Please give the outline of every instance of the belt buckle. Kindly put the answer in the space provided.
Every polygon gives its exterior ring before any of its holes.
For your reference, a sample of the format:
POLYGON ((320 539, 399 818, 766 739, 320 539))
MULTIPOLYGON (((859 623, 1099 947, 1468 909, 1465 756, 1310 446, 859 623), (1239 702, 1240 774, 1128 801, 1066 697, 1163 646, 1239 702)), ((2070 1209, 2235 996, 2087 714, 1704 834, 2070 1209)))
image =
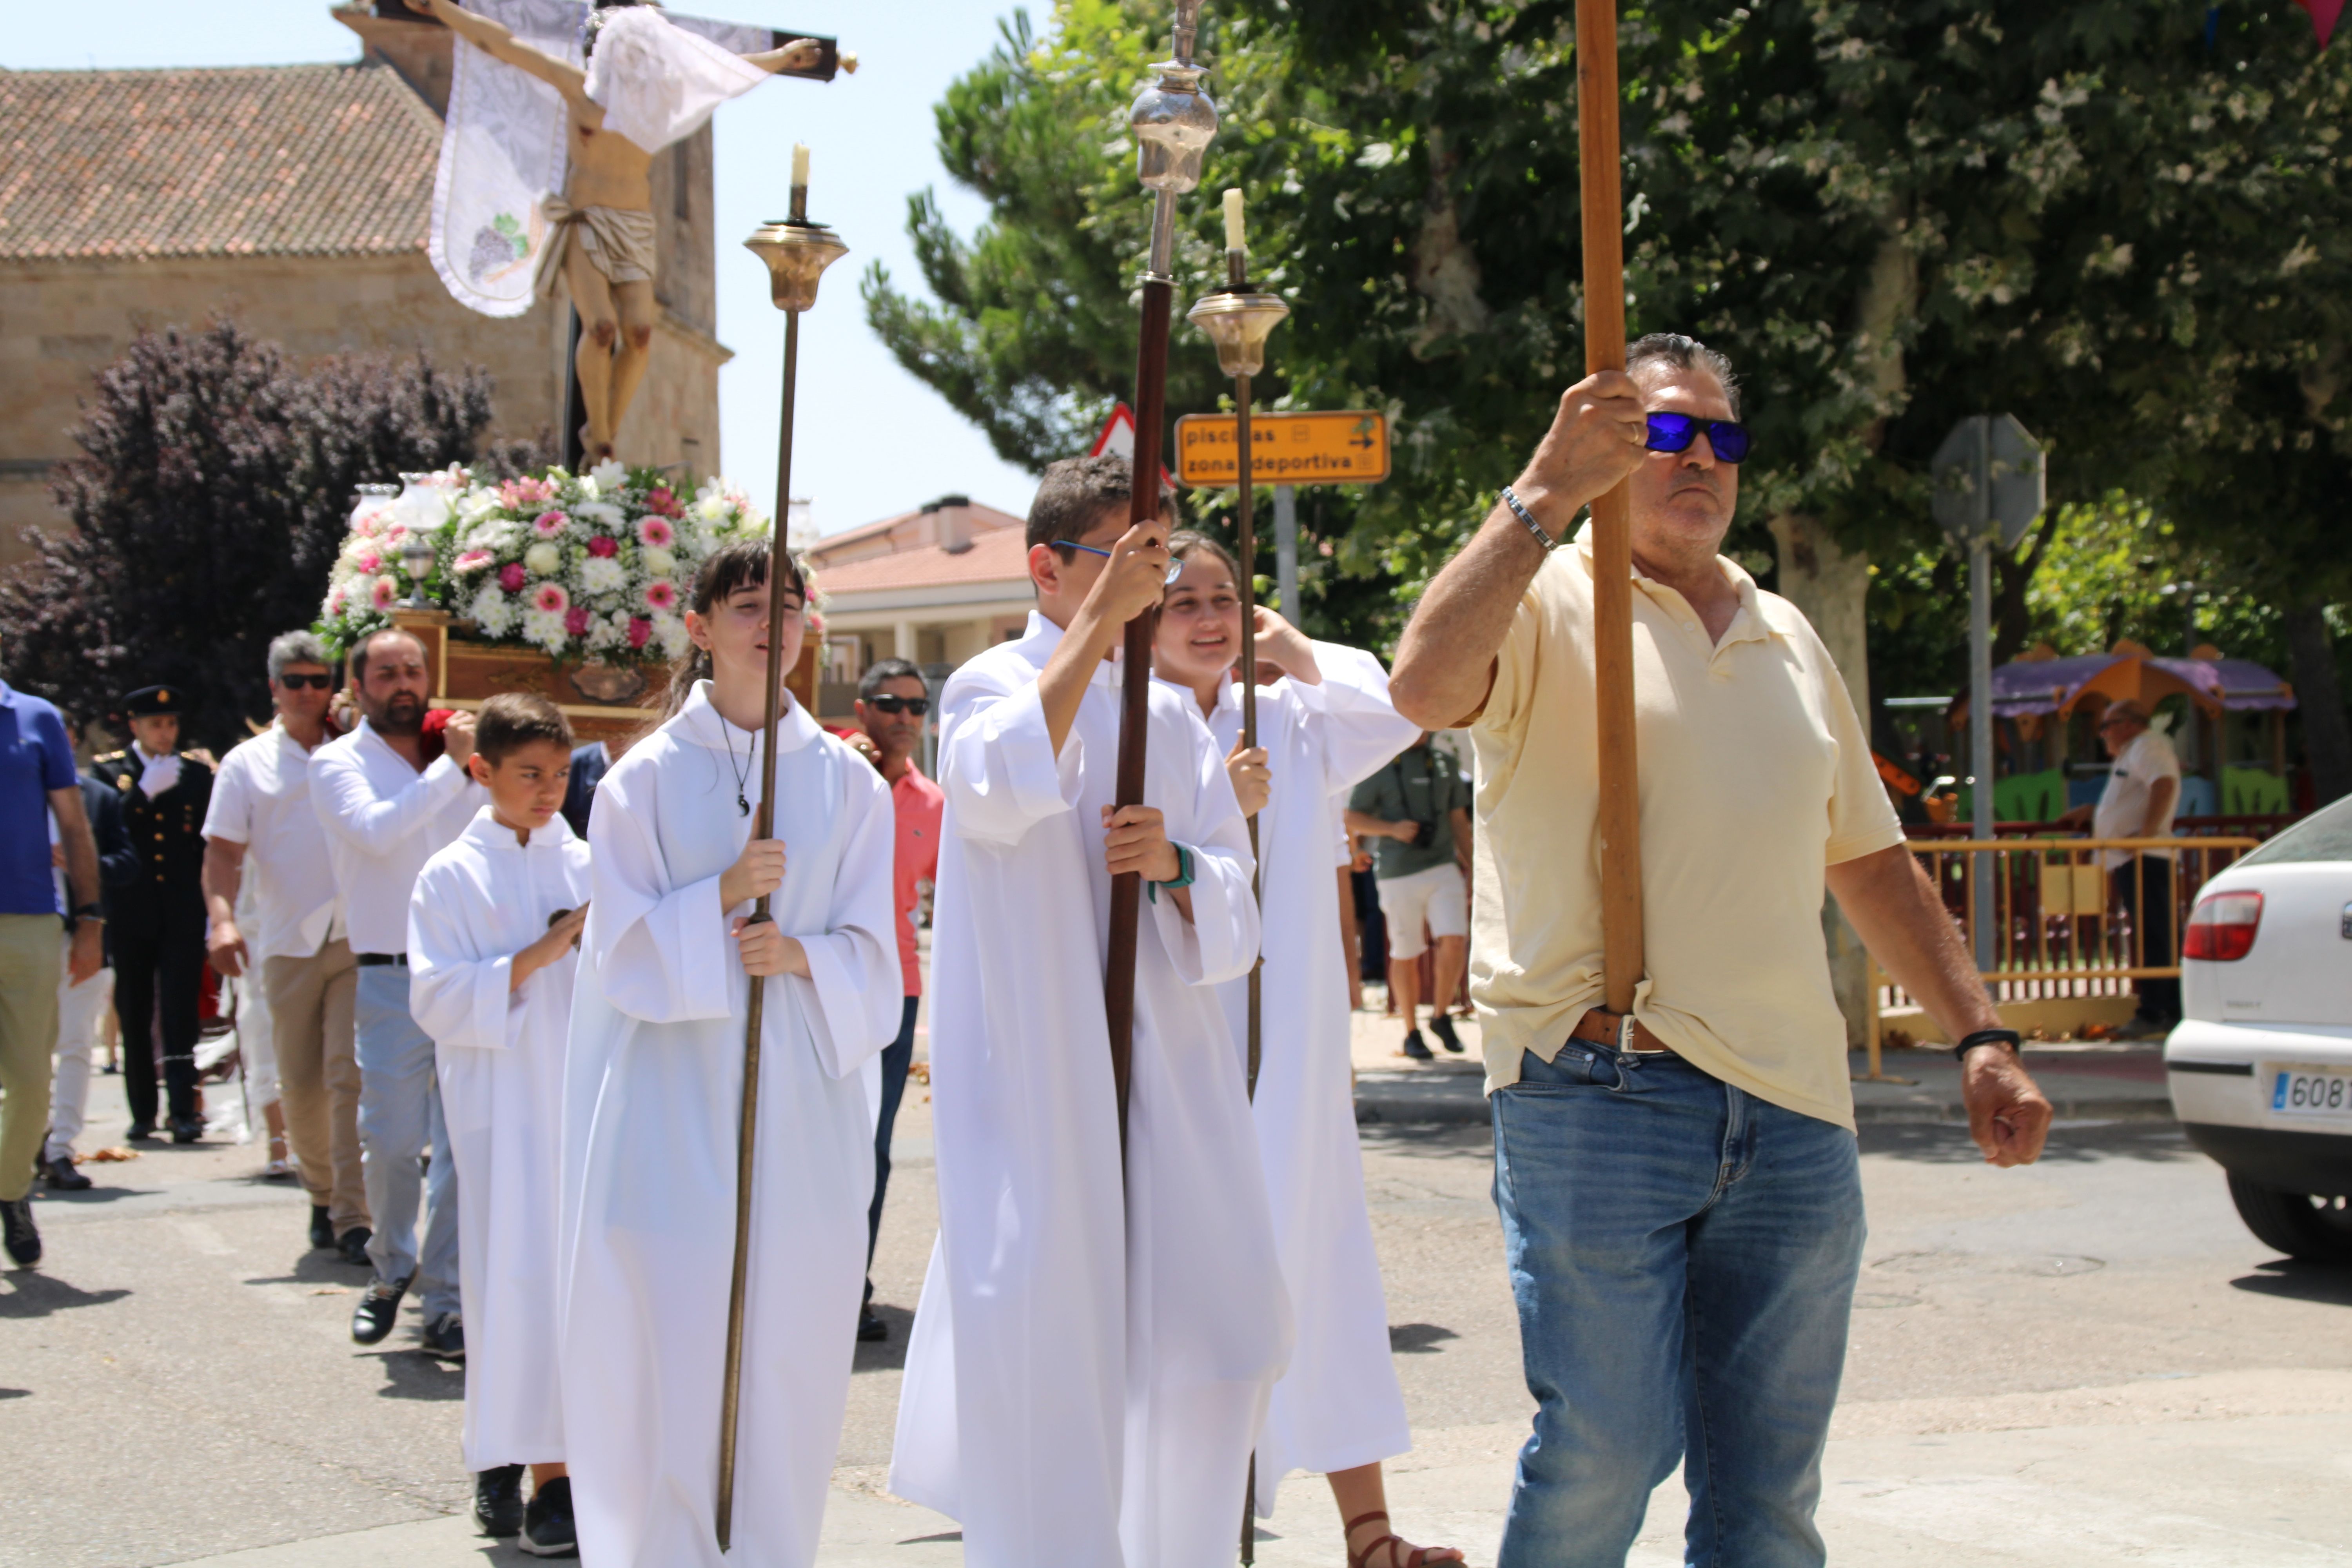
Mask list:
POLYGON ((1641 1055, 1672 1054, 1667 1047, 1662 1046, 1645 1047, 1637 1043, 1636 1032, 1637 1025, 1634 1016, 1630 1011, 1622 1016, 1618 1026, 1616 1049, 1622 1054, 1641 1055))

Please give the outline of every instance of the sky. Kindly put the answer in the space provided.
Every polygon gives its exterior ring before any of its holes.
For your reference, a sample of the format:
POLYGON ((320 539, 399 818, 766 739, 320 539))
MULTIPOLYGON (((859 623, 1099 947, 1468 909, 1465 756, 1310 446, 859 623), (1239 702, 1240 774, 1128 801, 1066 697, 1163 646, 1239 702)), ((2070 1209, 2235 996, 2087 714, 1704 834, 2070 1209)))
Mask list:
MULTIPOLYGON (((738 356, 720 371, 722 466, 728 477, 761 501, 773 496, 784 318, 770 304, 766 269, 740 241, 786 207, 791 148, 797 140, 812 145, 811 217, 834 226, 852 250, 827 273, 817 307, 803 318, 793 487, 822 533, 856 526, 952 492, 1022 515, 1035 487, 1026 472, 996 458, 984 437, 898 363, 866 324, 857 289, 866 266, 880 260, 901 288, 923 289, 905 228, 908 195, 933 186, 950 220, 969 234, 985 216, 984 203, 950 182, 935 153, 932 109, 951 79, 985 57, 1012 3, 993 0, 681 0, 677 8, 741 22, 836 37, 860 58, 860 70, 827 85, 781 78, 721 108, 715 118, 719 336, 738 356)), ((275 64, 356 58, 358 37, 331 16, 329 0, 239 0, 208 5, 179 0, 106 0, 91 6, 16 6, 0 42, 0 66, 19 69, 275 64)))

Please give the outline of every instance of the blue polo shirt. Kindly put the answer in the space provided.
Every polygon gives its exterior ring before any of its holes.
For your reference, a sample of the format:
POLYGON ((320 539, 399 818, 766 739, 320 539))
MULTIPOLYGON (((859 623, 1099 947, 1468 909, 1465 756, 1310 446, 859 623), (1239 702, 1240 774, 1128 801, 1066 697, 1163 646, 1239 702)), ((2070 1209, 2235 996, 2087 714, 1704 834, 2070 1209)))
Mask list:
POLYGON ((77 771, 72 748, 58 711, 48 701, 15 690, 0 681, 0 914, 57 915, 57 905, 50 858, 47 816, 49 791, 77 787, 77 771))

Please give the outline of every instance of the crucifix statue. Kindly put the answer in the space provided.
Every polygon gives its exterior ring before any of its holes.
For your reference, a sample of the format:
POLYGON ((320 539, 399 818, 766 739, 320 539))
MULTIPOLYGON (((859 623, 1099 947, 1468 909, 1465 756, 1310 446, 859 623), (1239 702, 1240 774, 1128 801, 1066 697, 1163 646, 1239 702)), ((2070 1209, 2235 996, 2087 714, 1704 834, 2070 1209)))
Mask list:
POLYGON ((582 327, 574 362, 587 421, 579 437, 585 463, 613 457, 617 431, 646 372, 657 310, 655 292, 656 224, 652 209, 651 164, 656 153, 700 128, 719 104, 776 73, 812 73, 826 55, 824 41, 804 37, 758 52, 738 53, 669 20, 653 0, 599 0, 587 18, 583 64, 550 53, 488 13, 498 0, 475 0, 471 10, 452 0, 405 0, 411 9, 431 16, 482 53, 554 89, 566 112, 562 186, 543 202, 544 244, 537 244, 535 296, 551 298, 559 276, 567 285, 582 327))

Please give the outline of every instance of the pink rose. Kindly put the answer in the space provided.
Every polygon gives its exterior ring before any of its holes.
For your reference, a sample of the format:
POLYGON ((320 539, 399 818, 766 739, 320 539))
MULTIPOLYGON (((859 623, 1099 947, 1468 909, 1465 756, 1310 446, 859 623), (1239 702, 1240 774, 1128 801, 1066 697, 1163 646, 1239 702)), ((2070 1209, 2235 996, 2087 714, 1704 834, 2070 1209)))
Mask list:
POLYGON ((374 550, 362 550, 354 558, 354 564, 360 572, 366 574, 377 572, 382 566, 382 558, 374 550))
POLYGON ((389 609, 398 599, 398 585, 391 575, 383 575, 376 578, 373 585, 371 596, 373 606, 379 610, 389 609))
POLYGON ((646 499, 647 507, 654 511, 666 515, 675 515, 678 508, 674 493, 667 488, 657 488, 648 492, 646 499))
POLYGON ((653 548, 668 548, 675 541, 675 531, 668 522, 658 517, 649 517, 639 519, 636 533, 642 545, 653 548))
POLYGON ((510 510, 518 510, 553 499, 554 486, 551 481, 527 479, 509 479, 501 485, 499 492, 501 503, 510 510))
POLYGON ((500 569, 498 579, 501 588, 509 593, 520 592, 525 584, 527 574, 520 563, 510 563, 500 569))
POLYGON ((353 532, 363 538, 373 538, 381 528, 380 513, 372 511, 360 515, 353 526, 353 532))
POLYGON ((608 558, 617 555, 618 542, 610 537, 597 536, 590 540, 585 547, 591 557, 608 558))
POLYGON ((649 639, 653 629, 651 621, 641 617, 633 617, 629 620, 627 636, 630 647, 634 649, 643 648, 649 639))
POLYGON ((339 616, 343 612, 348 597, 346 590, 339 586, 331 591, 327 601, 327 613, 330 617, 339 616))
POLYGON ((561 510, 551 510, 542 513, 534 520, 533 529, 541 538, 553 538, 561 535, 568 525, 570 519, 561 510))
POLYGON ((461 574, 467 574, 480 569, 489 563, 493 558, 488 552, 476 550, 462 552, 453 563, 455 571, 461 574))
POLYGON ((386 544, 396 544, 407 536, 409 530, 406 524, 395 521, 390 523, 383 529, 382 536, 386 544))
POLYGON ((567 594, 561 586, 551 583, 541 584, 534 593, 532 601, 535 608, 542 613, 562 613, 570 607, 567 594))
POLYGON ((666 612, 674 609, 677 601, 676 585, 668 580, 656 580, 647 585, 644 593, 644 601, 650 609, 666 612))
POLYGON ((589 611, 581 607, 574 607, 566 612, 564 623, 568 633, 574 637, 583 636, 589 630, 593 618, 589 611))

